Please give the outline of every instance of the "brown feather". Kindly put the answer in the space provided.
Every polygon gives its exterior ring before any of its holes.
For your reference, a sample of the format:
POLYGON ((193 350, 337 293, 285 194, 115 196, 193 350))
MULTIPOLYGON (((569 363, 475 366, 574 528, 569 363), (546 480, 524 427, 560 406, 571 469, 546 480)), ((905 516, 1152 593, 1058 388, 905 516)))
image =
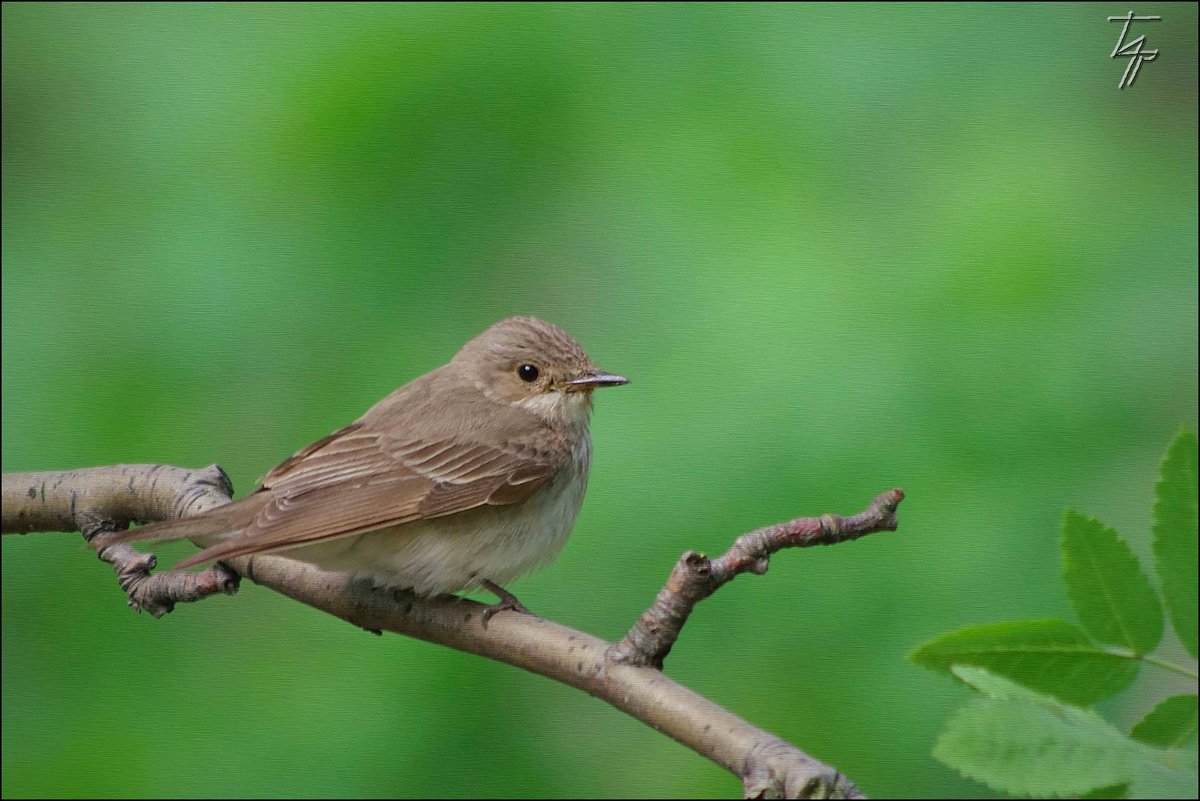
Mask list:
POLYGON ((214 536, 242 529, 251 522, 268 499, 260 494, 254 494, 240 500, 195 516, 160 522, 123 531, 104 534, 95 541, 95 545, 108 545, 141 541, 165 541, 185 538, 214 536))
POLYGON ((432 427, 438 438, 412 437, 412 431, 432 428, 422 423, 441 417, 428 408, 435 401, 425 386, 438 370, 394 392, 359 420, 307 446, 269 472, 253 498, 264 498, 241 532, 178 563, 181 568, 221 558, 291 548, 319 541, 461 512, 487 504, 504 506, 525 500, 556 473, 567 457, 567 447, 555 432, 546 430, 545 447, 533 448, 501 442, 483 443, 495 415, 514 413, 509 407, 483 404, 471 437, 432 427), (386 405, 387 415, 375 414, 386 405))

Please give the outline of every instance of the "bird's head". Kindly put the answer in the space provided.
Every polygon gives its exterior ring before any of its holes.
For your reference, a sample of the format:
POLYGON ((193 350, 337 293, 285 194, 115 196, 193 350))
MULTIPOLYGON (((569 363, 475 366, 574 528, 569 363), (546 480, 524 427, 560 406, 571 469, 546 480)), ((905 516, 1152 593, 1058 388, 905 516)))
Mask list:
POLYGON ((624 385, 629 379, 597 369, 578 342, 560 328, 534 317, 522 316, 501 320, 464 345, 454 359, 478 388, 493 400, 524 408, 551 423, 586 423, 591 406, 592 391, 598 387, 624 385))

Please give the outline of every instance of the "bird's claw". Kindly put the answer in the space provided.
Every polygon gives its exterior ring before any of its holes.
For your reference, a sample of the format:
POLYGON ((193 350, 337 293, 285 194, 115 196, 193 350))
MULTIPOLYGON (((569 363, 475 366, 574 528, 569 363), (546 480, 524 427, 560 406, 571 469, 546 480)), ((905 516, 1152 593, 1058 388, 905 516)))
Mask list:
POLYGON ((513 595, 489 580, 483 580, 481 586, 498 597, 500 601, 485 608, 482 615, 482 622, 485 628, 492 616, 501 611, 510 610, 524 614, 531 615, 533 614, 513 595))

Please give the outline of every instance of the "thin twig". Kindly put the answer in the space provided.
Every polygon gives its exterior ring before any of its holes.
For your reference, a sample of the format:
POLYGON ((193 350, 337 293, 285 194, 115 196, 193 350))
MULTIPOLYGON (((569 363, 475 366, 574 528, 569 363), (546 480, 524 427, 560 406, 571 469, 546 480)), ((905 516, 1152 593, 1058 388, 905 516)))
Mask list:
POLYGON ((610 657, 618 662, 661 668, 696 604, 742 573, 749 572, 760 575, 767 571, 770 555, 785 548, 833 544, 859 538, 874 532, 895 530, 898 524, 896 511, 905 494, 899 489, 892 489, 876 497, 865 511, 851 517, 824 515, 820 517, 803 517, 746 533, 738 537, 726 553, 714 560, 692 550, 680 557, 663 589, 622 640, 610 649, 610 657))

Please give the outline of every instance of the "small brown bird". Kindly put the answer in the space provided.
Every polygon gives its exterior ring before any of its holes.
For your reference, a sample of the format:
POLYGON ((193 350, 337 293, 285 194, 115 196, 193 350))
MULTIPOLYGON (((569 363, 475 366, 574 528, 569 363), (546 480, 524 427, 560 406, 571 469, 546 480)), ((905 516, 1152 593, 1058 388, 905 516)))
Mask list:
POLYGON ((248 554, 272 552, 334 571, 347 571, 382 585, 433 594, 484 586, 504 601, 493 608, 521 608, 513 597, 497 586, 555 558, 569 535, 585 492, 591 454, 588 424, 594 388, 627 384, 627 378, 598 370, 578 343, 560 328, 533 317, 513 317, 498 322, 467 343, 449 363, 392 392, 354 422, 304 448, 271 470, 253 495, 198 516, 155 524, 106 537, 103 542, 225 537, 178 564, 177 568, 248 554))

